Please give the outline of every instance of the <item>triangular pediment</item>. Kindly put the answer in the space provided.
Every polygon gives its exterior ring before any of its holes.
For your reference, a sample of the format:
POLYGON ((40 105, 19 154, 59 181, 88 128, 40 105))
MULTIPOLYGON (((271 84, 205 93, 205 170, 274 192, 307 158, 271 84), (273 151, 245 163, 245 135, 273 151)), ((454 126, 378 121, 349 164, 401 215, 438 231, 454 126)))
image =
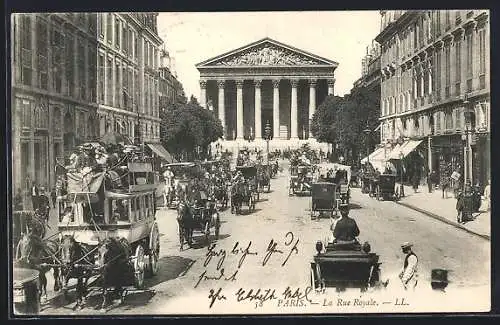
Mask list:
POLYGON ((261 40, 202 62, 196 65, 197 68, 220 67, 246 67, 250 66, 255 67, 286 66, 326 66, 337 67, 338 63, 290 46, 268 38, 261 40))

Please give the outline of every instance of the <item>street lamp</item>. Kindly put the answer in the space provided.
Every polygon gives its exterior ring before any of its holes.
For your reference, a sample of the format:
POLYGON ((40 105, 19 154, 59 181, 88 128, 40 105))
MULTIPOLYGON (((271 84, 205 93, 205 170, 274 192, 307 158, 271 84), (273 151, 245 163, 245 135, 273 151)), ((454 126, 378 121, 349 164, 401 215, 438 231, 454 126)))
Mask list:
POLYGON ((371 130, 368 126, 368 122, 367 124, 367 126, 363 131, 363 132, 366 136, 367 154, 367 161, 369 164, 369 135, 370 135, 372 131, 371 130))
POLYGON ((269 143, 271 135, 271 126, 269 120, 267 120, 264 131, 265 131, 265 136, 267 152, 267 160, 269 160, 269 143))
POLYGON ((404 197, 405 195, 404 191, 403 176, 403 162, 404 154, 401 150, 399 154, 399 155, 401 167, 401 171, 400 188, 400 197, 404 197))
POLYGON ((465 191, 467 181, 472 182, 471 153, 471 141, 470 136, 473 132, 472 127, 472 120, 474 111, 471 107, 470 103, 468 100, 468 96, 466 93, 463 100, 464 111, 465 127, 464 133, 462 136, 462 140, 464 140, 464 182, 463 186, 465 191))

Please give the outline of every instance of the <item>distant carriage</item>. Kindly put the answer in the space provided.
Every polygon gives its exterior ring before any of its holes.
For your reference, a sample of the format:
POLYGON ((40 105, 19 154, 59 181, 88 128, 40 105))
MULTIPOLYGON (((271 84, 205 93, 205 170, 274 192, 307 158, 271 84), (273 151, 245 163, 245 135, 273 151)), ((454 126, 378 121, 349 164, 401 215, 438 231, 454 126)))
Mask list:
POLYGON ((272 168, 272 166, 268 164, 262 164, 264 165, 259 165, 257 177, 258 184, 258 188, 259 192, 262 192, 265 188, 265 190, 268 194, 270 192, 272 168))
POLYGON ((313 180, 312 171, 313 173, 313 166, 300 165, 292 169, 295 171, 291 174, 289 186, 289 195, 304 194, 311 194, 311 188, 313 180))
POLYGON ((375 188, 375 192, 373 196, 377 198, 377 200, 382 200, 380 199, 386 200, 390 199, 393 200, 397 200, 399 197, 395 190, 396 184, 396 175, 388 174, 382 174, 377 177, 375 188))
POLYGON ((177 217, 180 248, 182 250, 186 242, 191 247, 193 243, 195 232, 201 233, 206 241, 207 245, 210 245, 212 229, 216 239, 218 239, 221 225, 219 213, 216 208, 215 201, 209 199, 203 192, 195 203, 191 204, 186 201, 184 201, 179 204, 177 217))
POLYGON ((339 200, 337 197, 337 192, 336 190, 337 186, 335 183, 327 182, 318 182, 312 184, 311 198, 311 202, 310 211, 311 219, 315 218, 316 216, 320 217, 325 214, 330 215, 328 216, 332 217, 337 214, 339 204, 339 200))
POLYGON ((256 201, 259 199, 257 187, 257 170, 255 166, 238 166, 236 169, 242 173, 244 180, 243 182, 232 184, 231 191, 231 212, 237 214, 241 213, 241 209, 243 204, 247 205, 250 212, 255 210, 256 201))

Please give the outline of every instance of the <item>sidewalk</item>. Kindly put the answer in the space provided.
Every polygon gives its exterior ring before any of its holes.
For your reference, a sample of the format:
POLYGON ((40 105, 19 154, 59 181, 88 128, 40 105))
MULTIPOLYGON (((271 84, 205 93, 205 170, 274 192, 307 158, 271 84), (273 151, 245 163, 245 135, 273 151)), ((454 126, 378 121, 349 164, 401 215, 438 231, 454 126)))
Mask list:
MULTIPOLYGON (((457 221, 456 200, 452 193, 448 193, 448 197, 443 199, 441 189, 428 193, 427 185, 420 186, 416 194, 411 186, 404 186, 405 197, 396 203, 417 211, 471 233, 475 234, 489 240, 491 228, 490 220, 491 212, 483 210, 483 203, 479 212, 473 214, 477 219, 460 225, 457 221)), ((400 184, 395 185, 399 188, 400 184)))

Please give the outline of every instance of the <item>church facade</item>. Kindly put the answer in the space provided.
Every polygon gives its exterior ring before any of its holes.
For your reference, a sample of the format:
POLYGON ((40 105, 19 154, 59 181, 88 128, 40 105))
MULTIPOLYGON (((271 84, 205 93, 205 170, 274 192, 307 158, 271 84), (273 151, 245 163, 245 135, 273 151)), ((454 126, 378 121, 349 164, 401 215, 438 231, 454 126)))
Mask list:
POLYGON ((248 147, 263 147, 268 136, 270 150, 278 149, 295 148, 309 142, 314 147, 328 150, 327 144, 318 143, 310 132, 310 122, 317 106, 329 95, 334 93, 335 78, 334 73, 339 63, 318 56, 268 38, 263 39, 199 63, 196 67, 200 73, 200 105, 215 112, 221 121, 224 129, 224 137, 220 144, 223 148, 248 147))

